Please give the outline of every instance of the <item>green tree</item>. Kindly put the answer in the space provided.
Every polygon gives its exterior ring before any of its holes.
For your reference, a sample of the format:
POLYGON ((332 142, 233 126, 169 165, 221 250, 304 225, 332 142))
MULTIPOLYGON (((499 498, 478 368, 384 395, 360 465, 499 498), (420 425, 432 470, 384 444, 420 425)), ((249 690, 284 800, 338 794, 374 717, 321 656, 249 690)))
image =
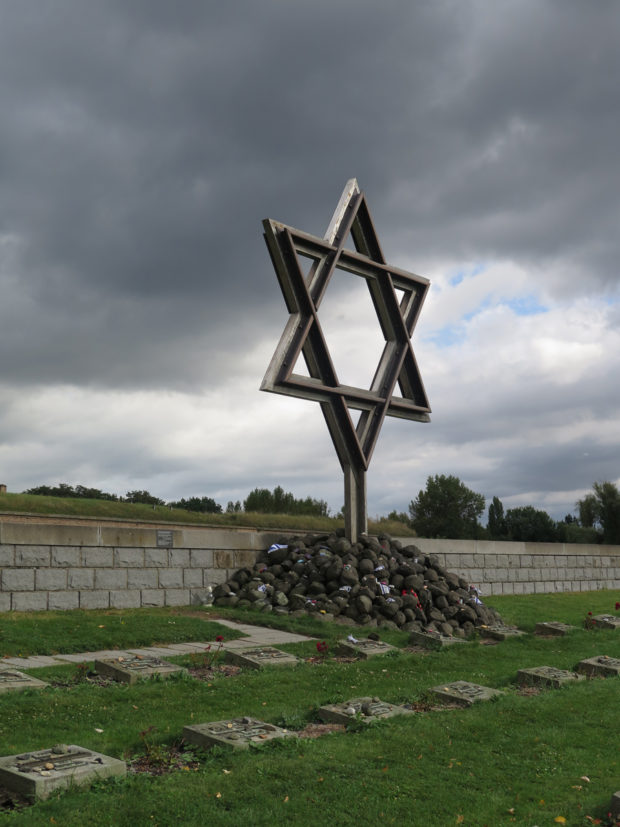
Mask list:
POLYGON ((421 490, 415 500, 410 503, 409 508, 412 524, 418 536, 432 538, 449 538, 454 539, 475 538, 483 534, 478 519, 485 509, 485 497, 471 490, 455 476, 437 475, 433 477, 428 477, 425 490, 421 490))
POLYGON ((579 512, 579 519, 582 526, 598 529, 602 536, 602 542, 606 544, 620 544, 620 492, 614 483, 608 481, 600 483, 596 481, 593 485, 593 493, 587 494, 582 500, 578 500, 576 505, 579 512))
POLYGON ((126 502, 133 503, 139 503, 153 505, 165 505, 164 501, 156 497, 145 490, 136 490, 127 492, 125 499, 126 502))
POLYGON ((495 495, 488 509, 488 522, 487 526, 489 533, 491 539, 501 539, 506 537, 506 524, 503 505, 500 499, 495 495))
POLYGON ((194 512, 205 513, 222 513, 222 506, 213 499, 209 497, 204 496, 202 497, 191 497, 188 499, 182 499, 178 501, 168 503, 167 505, 174 508, 179 508, 194 512))
POLYGON ((554 520, 544 511, 536 509, 530 505, 507 510, 505 518, 505 523, 508 538, 515 541, 532 542, 556 542, 559 538, 557 526, 554 520))
POLYGON ((329 516, 329 509, 327 502, 323 500, 317 500, 310 497, 303 499, 296 499, 292 493, 285 492, 281 486, 277 486, 272 493, 267 489, 254 489, 244 501, 243 508, 247 512, 272 513, 270 514, 283 513, 297 515, 329 516))

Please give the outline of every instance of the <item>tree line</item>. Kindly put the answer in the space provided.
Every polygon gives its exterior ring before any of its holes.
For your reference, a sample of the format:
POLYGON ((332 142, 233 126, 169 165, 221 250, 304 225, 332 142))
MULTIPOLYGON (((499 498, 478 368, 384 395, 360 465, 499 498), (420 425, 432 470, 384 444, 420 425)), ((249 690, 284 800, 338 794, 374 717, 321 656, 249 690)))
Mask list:
MULTIPOLYGON (((78 485, 74 486, 61 482, 58 486, 41 485, 28 489, 22 493, 34 495, 91 499, 162 506, 202 513, 223 513, 223 507, 209 496, 183 498, 177 501, 166 502, 145 490, 128 491, 124 497, 102 491, 95 488, 78 485)), ((239 511, 278 514, 329 516, 329 508, 327 502, 309 497, 297 499, 291 492, 285 492, 281 486, 277 486, 272 492, 265 488, 255 488, 242 503, 229 501, 226 507, 226 513, 234 513, 239 511)))
POLYGON ((576 516, 568 514, 560 521, 556 521, 546 512, 529 505, 505 510, 500 498, 494 496, 489 506, 486 528, 479 522, 485 508, 485 498, 467 487, 457 476, 436 475, 427 479, 426 486, 409 505, 409 513, 399 515, 394 512, 388 516, 403 519, 421 536, 431 538, 508 540, 530 542, 552 542, 620 544, 620 492, 613 482, 594 483, 593 491, 575 503, 576 516))
MULTIPOLYGON (((454 539, 484 539, 513 541, 620 544, 620 492, 613 482, 594 482, 592 491, 575 503, 576 515, 568 514, 560 521, 556 521, 546 512, 529 505, 505 509, 500 499, 494 496, 488 510, 486 527, 480 521, 485 509, 485 497, 468 488, 458 477, 450 475, 436 475, 427 477, 426 487, 410 502, 408 513, 392 511, 387 518, 403 522, 422 537, 454 539)), ((95 499, 163 506, 201 513, 223 513, 223 507, 209 496, 198 496, 167 502, 143 490, 128 491, 124 497, 80 485, 72 486, 62 482, 59 486, 41 485, 23 492, 27 494, 95 499)), ((310 497, 298 498, 278 485, 271 491, 266 488, 254 488, 244 501, 228 501, 225 513, 245 512, 277 514, 331 516, 327 501, 310 497)))

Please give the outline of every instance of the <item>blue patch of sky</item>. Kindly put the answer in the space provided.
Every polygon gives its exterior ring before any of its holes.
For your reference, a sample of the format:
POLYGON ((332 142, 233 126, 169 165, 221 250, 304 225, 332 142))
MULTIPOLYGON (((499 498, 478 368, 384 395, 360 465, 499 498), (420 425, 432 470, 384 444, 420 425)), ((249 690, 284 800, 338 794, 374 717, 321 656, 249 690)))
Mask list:
POLYGON ((466 324, 478 315, 491 307, 503 306, 509 308, 516 316, 526 316, 540 314, 548 312, 548 308, 540 303, 533 294, 512 299, 498 299, 492 296, 487 296, 473 309, 465 313, 459 321, 432 331, 429 335, 423 336, 425 340, 440 348, 448 348, 462 343, 466 337, 466 324))
POLYGON ((479 263, 469 268, 459 269, 449 275, 449 282, 450 286, 456 286, 462 282, 465 278, 472 278, 482 273, 487 269, 487 264, 479 263))
POLYGON ((517 316, 526 316, 547 313, 549 308, 539 302, 536 296, 530 294, 528 295, 500 302, 510 308, 517 316))

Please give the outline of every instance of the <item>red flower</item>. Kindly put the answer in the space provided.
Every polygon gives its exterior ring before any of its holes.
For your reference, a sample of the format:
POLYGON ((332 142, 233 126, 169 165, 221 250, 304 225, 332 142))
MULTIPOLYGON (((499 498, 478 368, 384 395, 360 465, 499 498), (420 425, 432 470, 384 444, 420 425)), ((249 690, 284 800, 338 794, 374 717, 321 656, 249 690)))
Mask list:
POLYGON ((590 610, 588 613, 588 616, 592 616, 592 612, 590 610))
POLYGON ((220 643, 223 642, 224 639, 222 635, 217 635, 215 639, 216 641, 216 642, 220 643))
POLYGON ((616 602, 615 606, 615 610, 617 611, 620 610, 620 602, 616 602))
POLYGON ((324 654, 327 652, 329 647, 326 641, 318 641, 316 645, 317 651, 320 653, 324 654))

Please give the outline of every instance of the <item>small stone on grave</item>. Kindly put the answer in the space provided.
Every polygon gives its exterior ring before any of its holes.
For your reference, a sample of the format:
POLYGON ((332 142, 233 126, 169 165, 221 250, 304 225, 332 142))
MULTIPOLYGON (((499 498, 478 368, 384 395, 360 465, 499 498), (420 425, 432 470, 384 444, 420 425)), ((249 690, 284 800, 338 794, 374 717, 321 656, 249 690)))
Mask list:
POLYGON ((227 651, 226 656, 227 663, 228 662, 241 667, 247 667, 255 669, 260 669, 266 666, 296 666, 301 660, 290 653, 284 652, 273 647, 266 646, 255 648, 235 651, 231 650, 227 651))
POLYGON ((294 737, 295 733, 250 717, 243 717, 233 719, 186 726, 183 730, 182 736, 185 741, 196 745, 204 749, 209 749, 215 746, 221 746, 242 749, 248 748, 252 744, 259 744, 279 738, 294 737))
POLYGON ((595 624, 597 628, 608 629, 620 629, 620 617, 613 616, 609 615, 598 615, 591 618, 591 619, 595 624))
POLYGON ((23 673, 13 669, 0 669, 0 694, 5 692, 25 690, 26 689, 42 689, 48 686, 47 683, 23 673))
POLYGON ((60 744, 51 748, 0 758, 0 785, 13 792, 28 798, 47 799, 54 790, 89 784, 96 780, 112 776, 126 775, 126 762, 77 746, 60 744))
POLYGON ((577 627, 559 622, 542 622, 536 624, 535 630, 535 634, 540 635, 564 636, 569 632, 575 629, 577 627))
POLYGON ((582 660, 577 667, 578 672, 591 676, 620 676, 620 659, 614 658, 604 655, 582 660))
POLYGON ((405 714, 410 714, 414 711, 402 705, 390 704, 382 701, 377 697, 362 697, 340 703, 321 706, 318 710, 318 714, 322 721, 329 723, 346 724, 357 718, 366 724, 374 720, 383 719, 405 714))
POLYGON ((451 637, 443 635, 437 632, 420 632, 415 631, 411 632, 409 641, 411 645, 416 645, 431 649, 440 649, 455 644, 462 644, 466 642, 463 638, 451 637))
POLYGON ((503 641, 508 639, 525 635, 525 632, 514 627, 496 625, 492 626, 480 626, 480 634, 483 636, 489 637, 495 640, 503 641))
POLYGON ((157 675, 161 678, 167 678, 175 674, 179 674, 187 670, 182 667, 152 656, 135 656, 129 655, 110 660, 95 660, 95 671, 100 675, 109 679, 133 685, 139 680, 157 675))
POLYGON ((585 679, 585 675, 570 671, 547 666, 528 668, 518 670, 517 677, 518 682, 522 685, 537 685, 550 686, 554 688, 558 688, 564 684, 585 679))
POLYGON ((389 652, 397 652, 398 648, 379 640, 374 640, 369 638, 361 639, 357 639, 351 635, 348 639, 339 641, 335 650, 336 656, 345 657, 354 657, 362 659, 367 659, 374 656, 387 654, 389 652))
POLYGON ((504 694, 502 691, 465 681, 456 681, 451 683, 434 687, 430 691, 436 695, 439 699, 450 702, 459 704, 463 706, 471 706, 474 702, 491 700, 504 694))

